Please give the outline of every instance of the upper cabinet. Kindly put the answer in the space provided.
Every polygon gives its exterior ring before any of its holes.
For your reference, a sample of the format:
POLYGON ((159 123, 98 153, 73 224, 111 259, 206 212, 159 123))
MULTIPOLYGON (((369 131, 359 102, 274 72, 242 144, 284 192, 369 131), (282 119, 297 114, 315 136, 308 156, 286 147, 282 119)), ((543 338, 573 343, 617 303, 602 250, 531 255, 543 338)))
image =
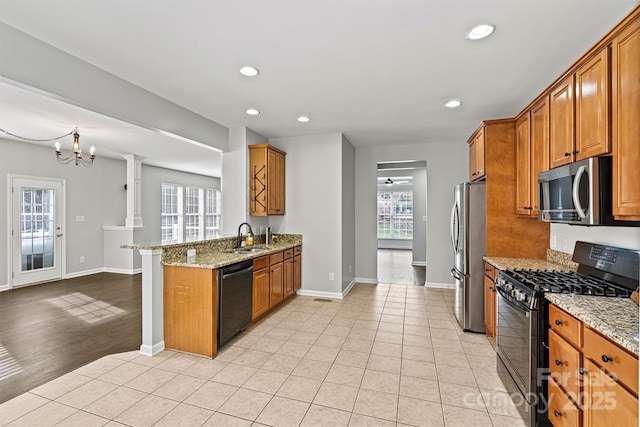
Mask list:
POLYGON ((613 163, 613 213, 617 220, 640 220, 640 15, 613 39, 612 46, 612 119, 613 163))
POLYGON ((548 97, 543 97, 540 101, 516 120, 516 150, 517 156, 516 183, 516 214, 537 219, 539 206, 537 177, 539 173, 549 169, 549 106, 548 97))
POLYGON ((570 163, 573 161, 575 139, 574 126, 575 119, 574 114, 574 76, 570 75, 553 88, 550 95, 550 156, 551 168, 570 163))
POLYGON ((610 80, 610 61, 609 48, 605 47, 595 56, 578 69, 575 75, 576 95, 576 129, 575 160, 581 160, 587 158, 609 153, 611 149, 610 134, 610 106, 611 102, 609 88, 610 80))
POLYGON ((468 142, 469 143, 470 175, 470 180, 473 181, 479 180, 486 177, 485 164, 485 135, 484 128, 480 127, 471 137, 468 142))
POLYGON ((251 216, 285 215, 285 167, 286 153, 268 144, 249 145, 249 208, 251 216))
POLYGON ((587 158, 609 153, 611 151, 609 123, 610 113, 610 101, 609 84, 610 80, 609 65, 609 49, 606 47, 585 63, 574 73, 567 77, 552 89, 550 96, 551 150, 551 168, 587 158))

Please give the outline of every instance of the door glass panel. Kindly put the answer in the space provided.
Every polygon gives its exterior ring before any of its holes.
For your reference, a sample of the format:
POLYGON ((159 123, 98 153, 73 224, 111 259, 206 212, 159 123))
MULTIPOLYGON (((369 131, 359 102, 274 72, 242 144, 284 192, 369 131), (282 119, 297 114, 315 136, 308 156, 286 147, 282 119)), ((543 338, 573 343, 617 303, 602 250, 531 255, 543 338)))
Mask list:
POLYGON ((55 231, 54 222, 55 218, 54 199, 54 190, 37 188, 21 187, 21 216, 20 220, 21 240, 21 266, 23 271, 37 270, 54 266, 54 235, 55 231))

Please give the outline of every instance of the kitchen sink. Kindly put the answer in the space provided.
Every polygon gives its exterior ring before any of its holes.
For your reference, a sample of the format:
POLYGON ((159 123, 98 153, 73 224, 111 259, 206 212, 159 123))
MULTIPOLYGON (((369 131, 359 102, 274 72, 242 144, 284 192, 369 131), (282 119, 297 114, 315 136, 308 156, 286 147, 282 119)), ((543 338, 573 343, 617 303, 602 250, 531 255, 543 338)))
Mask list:
POLYGON ((269 250, 266 248, 237 248, 239 249, 234 249, 230 251, 231 253, 240 254, 250 254, 263 252, 269 250))

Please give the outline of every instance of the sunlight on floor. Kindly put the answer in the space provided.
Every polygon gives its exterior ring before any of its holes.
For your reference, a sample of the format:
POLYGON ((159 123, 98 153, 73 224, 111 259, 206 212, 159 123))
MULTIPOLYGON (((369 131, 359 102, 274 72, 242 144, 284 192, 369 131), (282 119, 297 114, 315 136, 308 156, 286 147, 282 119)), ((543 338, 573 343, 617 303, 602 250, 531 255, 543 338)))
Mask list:
POLYGON ((52 304, 64 310, 68 313, 88 323, 93 323, 110 318, 117 315, 124 314, 126 311, 119 308, 81 293, 77 292, 71 294, 47 300, 52 304))
POLYGON ((23 371, 22 367, 19 364, 11 354, 6 350, 2 344, 0 344, 0 381, 23 371))

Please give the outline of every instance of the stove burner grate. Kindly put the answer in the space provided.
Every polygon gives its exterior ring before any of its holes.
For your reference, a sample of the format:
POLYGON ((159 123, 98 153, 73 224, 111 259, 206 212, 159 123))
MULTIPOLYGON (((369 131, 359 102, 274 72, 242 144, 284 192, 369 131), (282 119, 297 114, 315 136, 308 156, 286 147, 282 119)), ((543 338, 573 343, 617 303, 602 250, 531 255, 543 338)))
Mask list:
POLYGON ((629 297, 632 292, 628 289, 610 282, 597 278, 570 271, 524 270, 505 270, 506 275, 513 279, 523 287, 532 291, 575 294, 599 296, 614 297, 629 297))

